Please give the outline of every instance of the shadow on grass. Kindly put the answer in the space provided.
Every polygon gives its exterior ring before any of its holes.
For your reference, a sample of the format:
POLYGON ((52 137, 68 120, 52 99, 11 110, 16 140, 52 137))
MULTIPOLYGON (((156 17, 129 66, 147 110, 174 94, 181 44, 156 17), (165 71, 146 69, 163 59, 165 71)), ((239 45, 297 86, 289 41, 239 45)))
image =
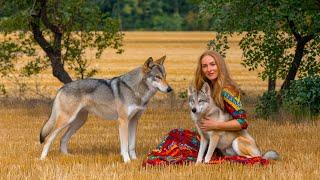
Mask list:
POLYGON ((77 145, 73 147, 69 148, 69 150, 70 154, 77 155, 86 155, 90 156, 103 155, 114 155, 114 154, 118 155, 120 153, 118 145, 118 144, 113 145, 109 144, 109 146, 105 145, 100 145, 92 144, 94 145, 87 146, 83 146, 77 145))

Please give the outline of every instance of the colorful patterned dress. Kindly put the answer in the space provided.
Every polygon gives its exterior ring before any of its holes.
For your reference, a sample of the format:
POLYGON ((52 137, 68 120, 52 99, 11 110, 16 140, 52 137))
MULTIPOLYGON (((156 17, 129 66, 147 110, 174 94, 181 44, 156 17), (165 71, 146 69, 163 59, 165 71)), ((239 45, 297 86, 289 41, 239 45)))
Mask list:
POLYGON ((222 92, 222 98, 223 96, 225 110, 235 119, 238 121, 241 126, 242 129, 246 129, 248 126, 248 124, 246 120, 247 116, 245 111, 243 110, 242 105, 240 99, 240 93, 239 93, 231 88, 224 88, 222 92))
MULTIPOLYGON (((191 163, 196 161, 200 144, 200 139, 199 134, 195 131, 190 130, 186 129, 174 129, 168 133, 168 135, 164 137, 160 144, 152 151, 148 154, 147 159, 143 161, 143 166, 150 165, 161 165, 178 164, 182 164, 191 163)), ((224 88, 222 95, 224 100, 225 110, 235 119, 240 123, 242 129, 246 129, 248 126, 246 119, 246 112, 242 109, 242 105, 240 99, 240 95, 230 88, 224 88)), ((236 162, 244 164, 259 164, 266 165, 269 161, 260 157, 248 158, 241 156, 220 156, 214 155, 211 160, 209 164, 216 164, 221 163, 227 161, 236 162)))

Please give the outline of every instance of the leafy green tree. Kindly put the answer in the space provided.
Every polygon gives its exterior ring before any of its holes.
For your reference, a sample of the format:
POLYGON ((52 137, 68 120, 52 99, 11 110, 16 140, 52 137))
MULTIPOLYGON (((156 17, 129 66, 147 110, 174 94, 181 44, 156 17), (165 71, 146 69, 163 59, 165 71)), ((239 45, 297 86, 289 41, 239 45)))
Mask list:
POLYGON ((249 1, 235 0, 228 1, 218 0, 203 0, 201 4, 201 15, 208 17, 212 17, 211 25, 215 31, 221 32, 223 36, 233 33, 246 33, 239 44, 244 51, 244 58, 243 65, 251 70, 255 70, 260 66, 264 71, 259 75, 263 79, 269 78, 269 90, 275 89, 272 84, 278 78, 285 79, 280 89, 289 89, 290 81, 294 80, 297 74, 301 77, 319 74, 320 66, 319 58, 320 50, 320 0, 305 0, 307 1, 291 0, 266 1, 258 0, 249 1))
POLYGON ((242 65, 250 70, 256 70, 260 65, 264 70, 257 75, 263 80, 268 79, 268 91, 275 91, 277 77, 284 79, 288 72, 288 68, 293 58, 293 53, 287 53, 287 50, 294 47, 294 42, 291 36, 286 36, 285 32, 264 33, 260 33, 257 31, 252 31, 248 33, 244 37, 240 42, 240 47, 243 51, 244 58, 242 64, 242 65))
POLYGON ((6 35, 0 43, 0 47, 4 47, 0 51, 0 70, 3 75, 13 70, 16 62, 19 58, 16 56, 28 56, 34 60, 28 61, 22 69, 22 74, 28 76, 38 73, 49 66, 52 68, 53 76, 63 83, 71 82, 72 78, 66 68, 75 72, 77 78, 83 78, 92 76, 96 73, 96 69, 89 69, 89 60, 84 56, 85 50, 91 50, 95 52, 96 58, 100 57, 103 51, 109 47, 117 50, 117 54, 123 51, 121 48, 123 35, 119 30, 119 25, 117 21, 111 18, 109 14, 101 12, 101 10, 93 1, 87 0, 14 0, 2 2, 3 11, 0 14, 0 31, 6 35), (42 53, 36 48, 40 46, 45 54, 42 53))

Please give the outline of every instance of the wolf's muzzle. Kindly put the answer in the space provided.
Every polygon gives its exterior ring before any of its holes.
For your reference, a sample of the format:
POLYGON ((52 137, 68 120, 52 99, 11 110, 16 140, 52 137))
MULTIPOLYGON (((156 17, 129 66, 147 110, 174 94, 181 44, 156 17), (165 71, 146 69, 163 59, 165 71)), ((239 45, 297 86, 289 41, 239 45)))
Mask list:
POLYGON ((173 89, 169 86, 168 85, 167 92, 171 92, 173 89))

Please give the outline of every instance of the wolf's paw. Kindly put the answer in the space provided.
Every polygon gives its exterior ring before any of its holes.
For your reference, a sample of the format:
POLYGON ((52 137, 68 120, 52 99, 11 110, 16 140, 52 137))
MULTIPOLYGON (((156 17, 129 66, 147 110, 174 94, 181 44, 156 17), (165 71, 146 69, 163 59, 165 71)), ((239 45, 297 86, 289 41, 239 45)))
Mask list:
POLYGON ((125 163, 129 163, 131 160, 129 156, 129 154, 125 154, 127 155, 122 155, 123 159, 123 160, 125 163))
POLYGON ((129 154, 131 159, 133 160, 137 159, 136 152, 134 151, 130 151, 129 154))
POLYGON ((68 154, 68 149, 66 145, 62 144, 60 147, 60 152, 63 154, 68 154))
POLYGON ((197 159, 196 164, 197 165, 201 165, 202 163, 202 159, 197 159))
POLYGON ((136 160, 137 158, 137 156, 136 155, 132 156, 134 155, 130 156, 131 160, 136 160))
POLYGON ((60 152, 64 155, 70 155, 70 153, 66 150, 60 150, 60 152))
POLYGON ((209 163, 211 159, 212 158, 206 158, 204 161, 204 163, 209 163))

